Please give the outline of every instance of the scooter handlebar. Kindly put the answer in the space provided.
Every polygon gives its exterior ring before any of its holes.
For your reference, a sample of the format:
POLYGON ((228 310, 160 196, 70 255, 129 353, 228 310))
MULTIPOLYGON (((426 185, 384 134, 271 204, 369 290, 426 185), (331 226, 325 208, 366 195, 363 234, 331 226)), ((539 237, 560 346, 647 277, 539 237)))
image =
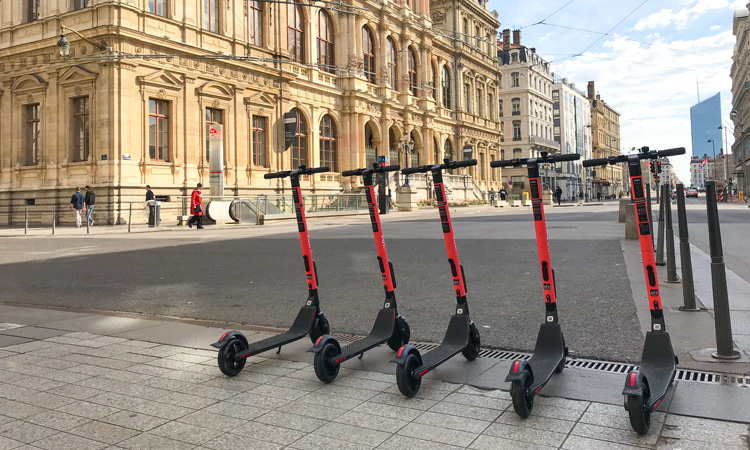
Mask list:
POLYGON ((675 148, 657 151, 658 156, 661 157, 672 156, 681 155, 686 153, 686 149, 683 147, 679 147, 681 148, 675 148))
POLYGON ((364 169, 357 169, 353 170, 347 170, 342 172, 341 175, 347 177, 352 176, 361 175, 364 169))
POLYGON ((407 175, 417 173, 423 173, 428 171, 428 166, 427 166, 422 165, 424 166, 422 166, 407 168, 401 170, 402 174, 407 175))
POLYGON ((571 153, 573 154, 556 155, 548 157, 545 161, 546 162, 552 162, 573 161, 581 159, 581 155, 576 153, 571 153))
POLYGON ((390 172, 397 171, 401 170, 400 165, 390 165, 388 166, 382 166, 382 172, 390 172))
POLYGON ((501 167, 509 167, 514 166, 521 165, 526 163, 526 158, 522 158, 518 159, 504 160, 490 161, 490 167, 496 168, 501 167))
POLYGON ((264 178, 267 179, 279 178, 283 178, 290 175, 291 171, 280 171, 282 172, 268 173, 264 174, 264 178))
POLYGON ((470 159, 472 160, 456 161, 450 162, 446 165, 450 168, 456 168, 473 166, 477 165, 477 160, 475 159, 470 159))
POLYGON ((599 166, 608 164, 609 162, 608 158, 598 158, 596 159, 585 160, 582 162, 582 166, 585 167, 599 166))
POLYGON ((300 172, 310 174, 319 173, 330 172, 330 167, 322 166, 324 167, 312 168, 306 170, 308 171, 304 172, 300 172))

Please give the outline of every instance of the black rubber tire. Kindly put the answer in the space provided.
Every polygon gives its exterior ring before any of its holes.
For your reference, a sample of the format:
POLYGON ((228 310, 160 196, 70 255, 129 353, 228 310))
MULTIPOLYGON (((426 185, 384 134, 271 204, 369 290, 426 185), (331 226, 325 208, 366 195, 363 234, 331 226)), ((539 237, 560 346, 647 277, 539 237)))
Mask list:
POLYGON ((478 357, 481 347, 481 340, 479 332, 474 323, 471 323, 469 329, 469 341, 467 345, 463 350, 462 353, 465 358, 470 361, 474 360, 478 357))
POLYGON ((649 430, 651 422, 650 411, 647 407, 649 393, 647 388, 645 385, 643 395, 627 395, 627 408, 629 415, 631 426, 639 435, 646 435, 649 430))
POLYGON ((409 342, 410 336, 410 328, 408 324, 405 319, 400 316, 398 316, 395 321, 393 334, 391 336, 387 341, 387 345, 394 351, 398 351, 401 347, 409 342))
POLYGON ((315 354, 314 361, 314 370, 316 375, 319 380, 325 383, 330 383, 335 380, 339 372, 340 366, 339 364, 333 364, 331 361, 332 358, 340 354, 340 350, 338 346, 331 342, 326 342, 323 348, 315 354))
POLYGON ((241 372, 245 365, 247 359, 234 360, 235 355, 247 349, 247 346, 243 340, 233 338, 223 344, 218 353, 217 362, 218 362, 218 366, 223 374, 230 377, 234 377, 241 372))
POLYGON ((527 418, 530 414, 533 408, 534 395, 528 391, 528 389, 532 381, 532 377, 528 370, 524 370, 521 375, 521 379, 512 381, 510 391, 515 412, 522 418, 527 418))
POLYGON ((326 317, 322 312, 313 319, 313 323, 311 327, 309 335, 311 340, 314 345, 319 337, 330 333, 330 327, 328 321, 326 317))
POLYGON ((418 353, 412 352, 407 357, 404 363, 397 366, 397 374, 396 372, 397 383, 399 390, 405 397, 412 398, 417 394, 421 385, 421 377, 416 377, 411 375, 412 371, 421 366, 422 362, 421 356, 418 353))

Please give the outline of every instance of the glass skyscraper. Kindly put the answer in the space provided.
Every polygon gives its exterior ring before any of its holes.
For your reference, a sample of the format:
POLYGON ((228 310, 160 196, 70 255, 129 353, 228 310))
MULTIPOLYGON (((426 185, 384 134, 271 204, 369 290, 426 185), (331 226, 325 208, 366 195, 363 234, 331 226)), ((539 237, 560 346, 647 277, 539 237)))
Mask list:
POLYGON ((692 147, 692 156, 701 157, 708 154, 708 157, 714 157, 714 148, 716 155, 720 154, 720 149, 723 148, 722 131, 718 128, 722 125, 721 102, 720 93, 717 94, 695 105, 690 108, 692 147), (713 143, 708 141, 713 139, 713 143))

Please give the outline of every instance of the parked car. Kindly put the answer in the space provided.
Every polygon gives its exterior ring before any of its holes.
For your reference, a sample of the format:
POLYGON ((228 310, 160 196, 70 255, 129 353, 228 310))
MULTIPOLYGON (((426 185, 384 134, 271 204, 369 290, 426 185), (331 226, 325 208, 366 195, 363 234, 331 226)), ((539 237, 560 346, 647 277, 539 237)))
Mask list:
POLYGON ((699 193, 697 188, 693 187, 691 187, 687 189, 686 193, 686 197, 693 197, 698 198, 699 193))

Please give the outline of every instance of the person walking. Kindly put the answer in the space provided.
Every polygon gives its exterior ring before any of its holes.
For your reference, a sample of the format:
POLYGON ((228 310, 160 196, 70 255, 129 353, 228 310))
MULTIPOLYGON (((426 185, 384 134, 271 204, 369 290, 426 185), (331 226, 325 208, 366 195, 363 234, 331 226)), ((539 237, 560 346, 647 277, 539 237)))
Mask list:
POLYGON ((601 191, 597 191, 597 201, 601 201, 602 196, 602 192, 601 191))
POLYGON ((154 192, 151 189, 150 185, 146 185, 146 189, 147 189, 146 193, 146 197, 145 200, 148 201, 146 202, 155 200, 154 192))
POLYGON ((489 190, 489 199, 491 203, 494 202, 495 198, 495 194, 494 188, 491 188, 490 192, 489 190))
POLYGON ((197 223, 197 229, 203 229, 202 220, 203 213, 202 200, 202 184, 198 183, 196 188, 192 191, 191 198, 191 207, 192 217, 188 220, 187 224, 191 229, 193 223, 197 223))
POLYGON ((70 203, 70 209, 75 211, 76 223, 76 228, 81 228, 81 211, 83 210, 85 201, 84 197, 80 192, 80 188, 76 186, 75 191, 72 197, 70 203))
POLYGON ((503 186, 502 188, 499 192, 501 200, 504 201, 506 200, 508 194, 505 188, 503 186))
POLYGON ((562 190, 560 186, 558 186, 555 191, 555 197, 559 207, 561 204, 562 190))
POLYGON ((92 217, 93 210, 95 206, 95 193, 89 185, 85 186, 84 206, 84 210, 86 213, 86 217, 88 221, 89 226, 93 226, 94 221, 92 217))

